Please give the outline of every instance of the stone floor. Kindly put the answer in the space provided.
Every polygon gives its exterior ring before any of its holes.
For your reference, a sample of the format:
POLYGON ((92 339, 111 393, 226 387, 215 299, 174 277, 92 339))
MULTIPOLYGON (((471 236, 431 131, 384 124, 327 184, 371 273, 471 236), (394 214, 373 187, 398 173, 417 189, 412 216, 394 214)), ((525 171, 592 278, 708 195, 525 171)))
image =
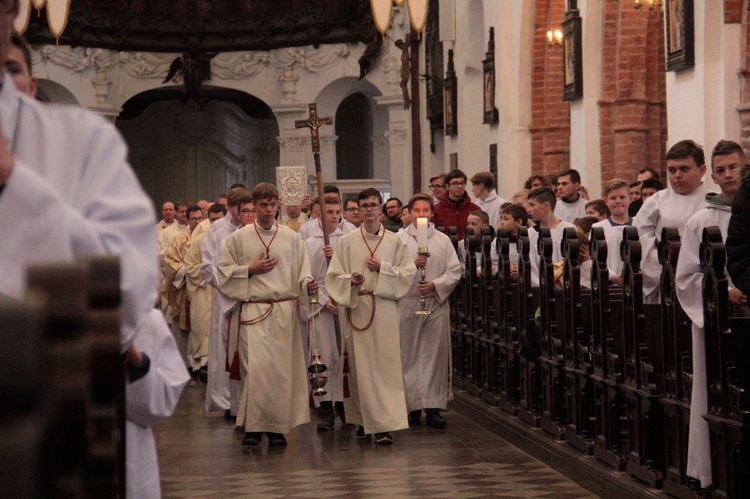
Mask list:
POLYGON ((269 448, 265 439, 260 447, 252 449, 239 445, 243 434, 234 431, 233 424, 225 420, 221 414, 204 414, 202 407, 204 388, 195 381, 186 387, 174 416, 155 428, 160 461, 164 497, 427 497, 531 497, 586 498, 597 496, 471 420, 452 410, 444 412, 448 430, 434 430, 424 425, 394 433, 394 446, 383 446, 354 438, 355 426, 337 426, 333 432, 317 434, 314 423, 295 428, 288 437, 288 448, 269 448))

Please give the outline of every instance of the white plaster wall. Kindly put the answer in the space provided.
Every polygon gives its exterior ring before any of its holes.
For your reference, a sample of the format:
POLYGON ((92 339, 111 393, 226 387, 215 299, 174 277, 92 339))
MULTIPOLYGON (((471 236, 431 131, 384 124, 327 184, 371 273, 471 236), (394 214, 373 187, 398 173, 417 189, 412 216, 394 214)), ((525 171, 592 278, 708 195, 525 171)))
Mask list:
POLYGON ((495 142, 498 146, 498 194, 507 199, 520 189, 531 170, 531 138, 529 130, 531 119, 531 108, 530 104, 533 22, 535 4, 533 0, 498 2, 494 0, 469 0, 456 2, 456 23, 455 42, 444 41, 444 60, 447 66, 448 49, 453 49, 458 86, 458 136, 443 136, 443 172, 450 170, 450 153, 458 153, 458 166, 470 177, 476 172, 489 170, 489 146, 495 142), (483 124, 483 76, 482 61, 485 57, 490 26, 495 28, 495 56, 496 78, 495 106, 498 110, 499 123, 492 125, 483 124))
POLYGON ((602 1, 594 0, 579 0, 578 5, 582 19, 583 43, 583 79, 584 85, 583 98, 571 102, 570 112, 571 120, 570 155, 571 168, 578 170, 581 175, 582 183, 588 190, 591 200, 601 197, 601 162, 598 101, 601 96, 602 1))
MULTIPOLYGON (((723 20, 723 4, 717 0, 695 0, 695 67, 678 72, 666 72, 668 134, 669 138, 667 148, 682 139, 691 139, 703 145, 709 167, 711 150, 719 139, 739 141, 739 117, 736 109, 740 101, 740 84, 737 72, 741 65, 741 26, 737 24, 725 24, 723 20)), ((716 188, 709 175, 704 178, 709 185, 716 188)))

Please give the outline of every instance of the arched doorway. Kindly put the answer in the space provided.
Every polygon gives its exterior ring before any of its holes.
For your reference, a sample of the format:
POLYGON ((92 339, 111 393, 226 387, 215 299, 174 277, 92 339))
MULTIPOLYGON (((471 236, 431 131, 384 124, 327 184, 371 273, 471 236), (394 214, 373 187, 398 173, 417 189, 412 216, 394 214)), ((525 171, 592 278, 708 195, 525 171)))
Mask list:
POLYGON ((275 181, 275 168, 279 163, 278 137, 279 129, 275 116, 265 103, 251 95, 236 90, 208 87, 203 89, 204 101, 188 100, 180 89, 156 89, 141 93, 128 100, 116 122, 130 149, 129 159, 144 188, 158 207, 165 199, 212 199, 225 192, 232 183, 240 182, 251 188, 259 181, 275 181))
POLYGON ((373 177, 372 117, 372 109, 370 99, 361 92, 357 92, 345 98, 338 107, 336 114, 335 121, 337 139, 336 146, 337 179, 365 179, 373 177))

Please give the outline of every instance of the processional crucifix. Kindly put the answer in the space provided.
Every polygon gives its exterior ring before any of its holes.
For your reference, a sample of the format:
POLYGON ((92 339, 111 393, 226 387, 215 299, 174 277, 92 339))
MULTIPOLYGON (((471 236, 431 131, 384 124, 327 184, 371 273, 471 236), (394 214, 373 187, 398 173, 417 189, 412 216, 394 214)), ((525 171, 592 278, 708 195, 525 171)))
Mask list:
MULTIPOLYGON (((295 128, 309 128, 311 133, 311 142, 314 159, 317 180, 318 198, 318 202, 320 209, 322 226, 325 246, 330 246, 329 227, 329 223, 325 215, 325 202, 323 188, 323 183, 320 159, 320 146, 318 129, 322 126, 327 125, 332 125, 333 121, 331 117, 318 118, 316 103, 309 103, 309 116, 307 120, 295 120, 295 128)), ((320 360, 316 349, 314 356, 313 362, 308 369, 314 377, 325 371, 326 367, 320 360)), ((336 339, 339 350, 341 353, 341 331, 338 316, 334 316, 334 323, 336 339)), ((331 260, 327 258, 329 264, 331 260)), ((322 395, 323 393, 317 392, 322 395)))

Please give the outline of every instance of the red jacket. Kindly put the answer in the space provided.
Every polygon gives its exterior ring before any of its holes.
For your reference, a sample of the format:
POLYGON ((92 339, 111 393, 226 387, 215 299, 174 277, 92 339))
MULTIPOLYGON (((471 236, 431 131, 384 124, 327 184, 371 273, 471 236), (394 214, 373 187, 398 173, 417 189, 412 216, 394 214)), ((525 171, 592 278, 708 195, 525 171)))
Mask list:
POLYGON ((457 202, 450 200, 447 191, 440 196, 440 202, 434 206, 434 212, 432 217, 432 221, 436 227, 451 226, 456 226, 457 230, 458 240, 463 239, 467 223, 468 215, 473 211, 481 211, 480 207, 473 203, 467 193, 457 202))

